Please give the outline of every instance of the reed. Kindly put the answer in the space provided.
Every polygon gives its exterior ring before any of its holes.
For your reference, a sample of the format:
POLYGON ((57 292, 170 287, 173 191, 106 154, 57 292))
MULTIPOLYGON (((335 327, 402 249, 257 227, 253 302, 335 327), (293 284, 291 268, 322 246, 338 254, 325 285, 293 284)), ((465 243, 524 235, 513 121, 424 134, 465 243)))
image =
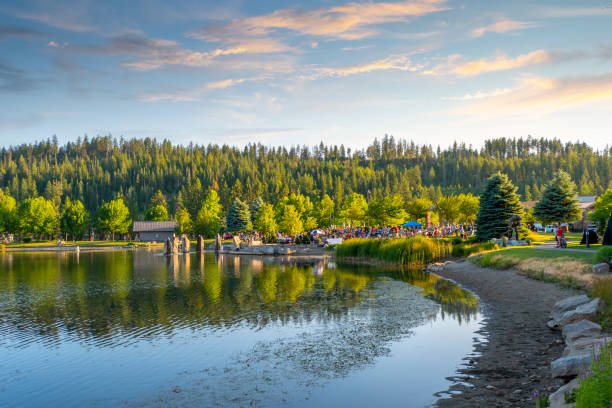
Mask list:
POLYGON ((340 258, 369 258, 391 263, 397 263, 407 265, 423 265, 436 260, 444 258, 452 254, 453 245, 447 240, 425 238, 423 237, 412 237, 414 238, 394 239, 382 239, 384 240, 359 238, 346 240, 341 244, 336 247, 336 256, 340 258))

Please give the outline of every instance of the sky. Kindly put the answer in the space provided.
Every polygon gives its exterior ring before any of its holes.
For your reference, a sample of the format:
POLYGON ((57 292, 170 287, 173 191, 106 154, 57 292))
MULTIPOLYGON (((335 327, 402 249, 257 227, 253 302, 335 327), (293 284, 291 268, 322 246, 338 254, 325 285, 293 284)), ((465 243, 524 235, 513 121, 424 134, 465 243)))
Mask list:
POLYGON ((501 137, 555 137, 565 141, 583 141, 599 149, 612 143, 612 1, 459 1, 449 0, 367 1, 180 1, 148 0, 117 1, 3 0, 0 6, 0 146, 30 143, 55 136, 63 143, 85 136, 112 135, 116 137, 168 139, 177 144, 223 143, 241 146, 255 141, 268 145, 314 145, 320 142, 362 148, 386 134, 420 143, 447 146, 456 141, 480 147, 486 139, 501 137))

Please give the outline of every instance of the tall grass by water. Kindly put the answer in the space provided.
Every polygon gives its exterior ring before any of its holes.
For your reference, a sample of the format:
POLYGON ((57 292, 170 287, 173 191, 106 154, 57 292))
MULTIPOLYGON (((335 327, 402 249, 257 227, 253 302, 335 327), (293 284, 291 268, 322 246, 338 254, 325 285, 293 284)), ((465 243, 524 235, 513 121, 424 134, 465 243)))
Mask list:
POLYGON ((431 239, 422 237, 412 237, 414 238, 394 239, 370 239, 358 238, 346 240, 336 248, 336 256, 340 258, 348 258, 352 257, 377 259, 386 262, 404 264, 425 264, 445 257, 451 255, 452 251, 452 244, 446 240, 431 239))
POLYGON ((482 243, 462 240, 458 237, 451 239, 435 239, 418 236, 415 237, 396 239, 384 239, 358 238, 346 240, 335 248, 337 258, 368 258, 393 263, 408 265, 422 265, 451 256, 460 257, 465 257, 475 253, 497 249, 497 244, 490 242, 482 243))

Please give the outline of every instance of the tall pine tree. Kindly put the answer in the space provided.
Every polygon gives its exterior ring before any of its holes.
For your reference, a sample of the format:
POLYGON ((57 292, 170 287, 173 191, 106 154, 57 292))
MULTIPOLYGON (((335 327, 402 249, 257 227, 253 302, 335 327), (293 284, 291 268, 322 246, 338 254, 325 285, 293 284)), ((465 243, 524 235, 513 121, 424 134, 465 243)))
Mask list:
POLYGON ((546 223, 557 222, 567 222, 575 220, 580 217, 580 212, 576 198, 575 186, 570 177, 566 172, 560 170, 555 173, 551 182, 546 187, 542 194, 542 198, 535 205, 533 214, 535 218, 546 223))
POLYGON ((483 241, 487 241, 493 238, 500 238, 508 232, 509 222, 510 218, 514 215, 522 216, 522 206, 516 192, 517 188, 512 183, 505 174, 497 173, 489 178, 486 182, 485 186, 480 198, 479 211, 476 219, 477 229, 476 234, 479 239, 483 241))
POLYGON ((227 230, 233 232, 241 232, 251 230, 252 226, 249 208, 247 204, 242 201, 238 198, 235 198, 227 213, 227 230))

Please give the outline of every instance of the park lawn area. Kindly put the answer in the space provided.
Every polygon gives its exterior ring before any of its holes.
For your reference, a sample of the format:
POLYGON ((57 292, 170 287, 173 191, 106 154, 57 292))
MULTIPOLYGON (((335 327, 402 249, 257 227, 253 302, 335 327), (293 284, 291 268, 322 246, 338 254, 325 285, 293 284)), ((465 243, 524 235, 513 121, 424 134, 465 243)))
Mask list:
POLYGON ((553 282, 558 282, 567 287, 588 289, 592 287, 593 281, 593 275, 590 269, 595 262, 593 254, 589 252, 576 252, 570 251, 538 249, 533 247, 529 248, 506 248, 472 256, 468 259, 477 265, 499 269, 513 269, 520 273, 533 278, 553 282))
MULTIPOLYGON (((528 237, 534 242, 544 242, 555 241, 555 234, 553 233, 534 232, 530 231, 528 237)), ((573 241, 577 240, 580 241, 582 238, 582 232, 569 232, 564 234, 567 241, 573 241)))
POLYGON ((589 248, 586 248, 586 245, 582 245, 578 243, 568 243, 568 248, 575 249, 584 249, 589 250, 596 251, 602 247, 602 244, 591 244, 589 248))

